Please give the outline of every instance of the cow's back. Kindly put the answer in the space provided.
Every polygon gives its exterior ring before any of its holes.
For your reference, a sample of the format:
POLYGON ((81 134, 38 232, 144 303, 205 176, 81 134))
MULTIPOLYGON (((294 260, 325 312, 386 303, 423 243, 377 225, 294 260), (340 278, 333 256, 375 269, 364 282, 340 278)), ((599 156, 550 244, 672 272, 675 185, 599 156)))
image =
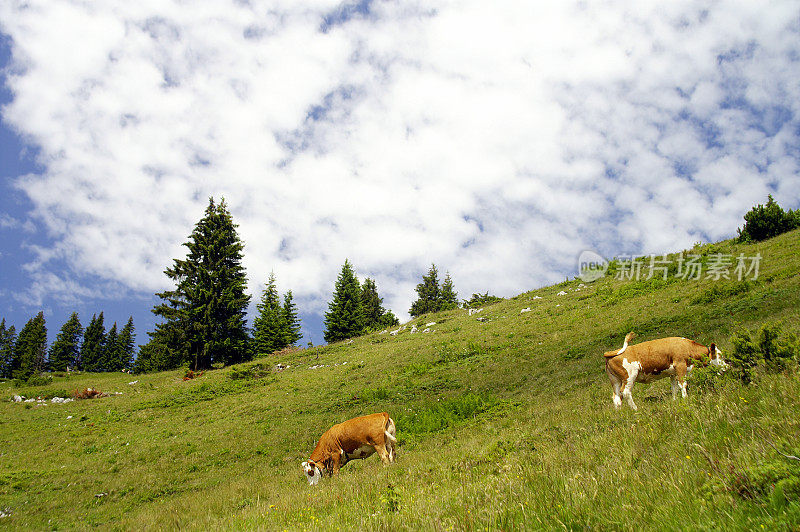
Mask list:
POLYGON ((339 448, 343 449, 346 453, 350 453, 365 445, 369 445, 382 444, 385 440, 385 436, 384 431, 389 419, 388 413, 384 412, 354 418, 333 426, 326 434, 329 434, 339 448))
POLYGON ((642 366, 642 372, 651 373, 664 370, 677 362, 686 362, 690 365, 696 360, 708 353, 708 348, 694 341, 681 337, 668 337, 640 343, 629 347, 627 352, 620 356, 628 354, 631 358, 635 356, 642 366))

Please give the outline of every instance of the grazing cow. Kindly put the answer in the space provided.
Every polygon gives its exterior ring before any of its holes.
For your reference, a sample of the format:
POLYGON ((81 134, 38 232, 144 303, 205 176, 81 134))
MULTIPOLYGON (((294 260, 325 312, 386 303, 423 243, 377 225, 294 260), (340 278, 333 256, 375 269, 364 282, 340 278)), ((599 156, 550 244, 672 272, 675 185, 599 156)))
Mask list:
POLYGON ((633 410, 637 409, 632 397, 632 389, 634 382, 649 383, 667 376, 671 379, 673 398, 677 398, 679 389, 683 398, 687 396, 685 377, 689 374, 695 362, 705 365, 704 357, 709 356, 711 364, 723 367, 728 366, 720 356, 721 352, 714 343, 708 347, 686 338, 672 337, 653 340, 634 345, 628 345, 635 335, 631 332, 627 334, 621 349, 604 353, 606 367, 613 389, 613 401, 616 408, 621 406, 623 396, 633 410))
POLYGON ((303 470, 310 485, 315 485, 325 472, 328 476, 337 475, 340 467, 350 460, 366 458, 377 451, 384 464, 393 462, 396 454, 395 449, 396 440, 395 435, 395 425, 388 413, 384 412, 355 418, 333 426, 323 434, 307 462, 302 463, 303 470))

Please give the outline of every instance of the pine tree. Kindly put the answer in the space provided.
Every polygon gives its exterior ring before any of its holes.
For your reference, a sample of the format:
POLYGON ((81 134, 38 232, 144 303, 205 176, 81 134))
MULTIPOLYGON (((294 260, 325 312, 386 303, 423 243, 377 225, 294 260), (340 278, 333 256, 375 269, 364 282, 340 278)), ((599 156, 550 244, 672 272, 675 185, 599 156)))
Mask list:
POLYGON ((119 371, 133 368, 135 345, 135 332, 132 315, 120 333, 118 339, 118 354, 119 358, 115 366, 117 368, 113 371, 119 371))
POLYGON ((93 372, 103 371, 103 367, 105 359, 106 337, 106 333, 104 323, 104 315, 102 311, 99 316, 94 315, 85 330, 82 345, 81 343, 79 366, 82 371, 93 372))
POLYGON ((65 371, 76 368, 80 352, 80 343, 83 332, 77 313, 73 312, 68 320, 63 325, 55 341, 52 345, 49 352, 49 363, 52 371, 65 371))
POLYGON ((297 309, 293 301, 293 295, 290 289, 284 295, 284 302, 282 310, 284 329, 284 347, 294 345, 302 338, 300 321, 298 315, 297 309))
POLYGON ((285 346, 286 326, 284 322, 284 316, 281 307, 274 273, 271 273, 267 284, 257 305, 258 315, 254 321, 254 329, 253 340, 255 353, 268 354, 281 349, 285 346))
POLYGON ((435 264, 432 264, 427 275, 422 277, 422 283, 418 284, 415 290, 418 295, 418 299, 413 302, 409 312, 412 317, 417 317, 427 313, 434 312, 440 310, 440 290, 438 278, 438 272, 435 264))
POLYGON ((118 366, 120 357, 119 335, 116 322, 115 321, 109 330, 106 336, 106 343, 104 353, 103 360, 100 366, 100 371, 110 372, 115 371, 120 371, 122 368, 118 366))
POLYGON ((439 310, 452 310, 458 308, 457 292, 456 292, 451 278, 449 272, 447 272, 440 291, 440 301, 439 310))
POLYGON ((44 371, 46 367, 47 332, 43 312, 40 311, 37 316, 29 320, 20 332, 15 344, 12 365, 12 376, 17 379, 26 380, 36 373, 44 371))
POLYGON ((12 366, 14 359, 14 350, 16 342, 16 331, 13 325, 7 328, 5 324, 5 317, 0 324, 0 378, 10 378, 12 373, 12 366))
MULTIPOLYGON (((165 270, 165 274, 176 283, 175 289, 156 294, 164 301, 153 309, 154 314, 166 320, 151 336, 150 342, 169 342, 163 345, 153 345, 145 350, 149 363, 190 363, 195 370, 211 368, 212 363, 232 364, 249 359, 248 333, 246 322, 246 311, 251 297, 245 293, 247 280, 242 263, 243 244, 239 238, 232 218, 224 199, 217 206, 211 197, 204 216, 196 225, 188 242, 183 244, 189 249, 185 259, 174 259, 173 266, 165 270)), ((170 369, 159 365, 155 369, 170 369)))
POLYGON ((383 298, 379 297, 376 284, 373 279, 366 278, 361 288, 361 302, 364 315, 365 325, 368 330, 376 330, 395 325, 399 322, 392 312, 386 309, 382 306, 383 298))
POLYGON ((350 263, 346 260, 335 284, 335 290, 333 299, 329 304, 329 309, 325 316, 325 326, 324 339, 329 343, 361 335, 365 332, 364 318, 361 306, 361 291, 360 286, 350 263))

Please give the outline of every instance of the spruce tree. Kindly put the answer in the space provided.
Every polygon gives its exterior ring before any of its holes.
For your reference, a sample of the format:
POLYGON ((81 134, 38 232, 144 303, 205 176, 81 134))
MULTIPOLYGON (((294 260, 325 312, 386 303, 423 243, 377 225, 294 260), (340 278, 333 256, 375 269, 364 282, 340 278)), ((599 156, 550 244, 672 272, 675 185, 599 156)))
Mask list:
POLYGON ((12 361, 12 376, 17 379, 26 380, 36 373, 44 371, 46 367, 47 333, 43 312, 40 311, 37 316, 29 320, 20 332, 14 347, 14 357, 12 361))
POLYGON ((440 301, 439 310, 452 310, 458 308, 457 292, 456 292, 451 278, 449 272, 447 272, 440 291, 440 301))
POLYGON ((12 373, 12 366, 14 359, 14 350, 16 342, 16 331, 13 325, 7 328, 5 324, 5 317, 0 324, 0 378, 10 378, 12 373))
POLYGON ((115 321, 112 326, 106 334, 106 342, 103 359, 100 367, 100 371, 110 372, 115 371, 120 371, 122 368, 118 366, 120 357, 119 335, 117 325, 115 321))
POLYGON ((63 325, 49 351, 49 363, 52 371, 65 371, 76 368, 80 350, 80 344, 83 333, 83 329, 80 323, 77 313, 73 312, 70 317, 63 325))
POLYGON ((392 312, 386 309, 382 306, 383 300, 378 294, 376 283, 373 279, 366 278, 361 288, 361 302, 364 315, 365 325, 368 330, 377 330, 386 327, 395 325, 399 322, 392 312))
POLYGON ((258 314, 254 321, 253 346, 256 353, 261 354, 268 354, 281 349, 285 346, 286 326, 284 322, 284 314, 281 307, 274 273, 271 273, 267 284, 257 305, 258 314))
POLYGON ((106 339, 106 333, 104 323, 104 315, 102 311, 99 316, 93 315, 91 321, 84 331, 84 335, 80 350, 80 355, 79 366, 82 371, 93 372, 103 371, 103 366, 105 361, 106 339))
POLYGON ((120 333, 118 339, 118 359, 115 365, 116 369, 113 371, 120 371, 128 369, 132 369, 134 361, 135 341, 135 332, 132 315, 120 333))
POLYGON ((365 332, 364 318, 361 306, 361 288, 350 263, 346 260, 336 281, 333 299, 329 304, 329 309, 325 316, 325 326, 324 339, 329 343, 361 335, 365 332))
POLYGON ((284 347, 294 345, 302 338, 300 321, 298 315, 297 309, 293 301, 293 295, 290 289, 284 295, 284 301, 282 309, 284 329, 284 347))
POLYGON ((156 294, 164 301, 153 309, 153 313, 165 320, 151 336, 151 342, 168 342, 163 345, 154 345, 146 350, 150 362, 158 362, 158 369, 169 369, 159 365, 163 363, 174 364, 178 355, 182 363, 188 362, 196 370, 211 368, 212 363, 232 364, 249 359, 248 333, 246 323, 246 311, 251 297, 245 293, 247 280, 242 263, 243 244, 236 231, 237 226, 233 221, 224 199, 217 206, 211 197, 204 216, 197 224, 185 245, 189 251, 185 259, 174 259, 173 266, 165 270, 165 274, 176 283, 175 289, 156 294))
POLYGON ((432 264, 427 275, 423 276, 422 281, 415 289, 418 295, 418 299, 413 302, 409 312, 412 317, 417 317, 427 313, 434 312, 440 310, 440 288, 438 278, 438 271, 434 263, 432 264))

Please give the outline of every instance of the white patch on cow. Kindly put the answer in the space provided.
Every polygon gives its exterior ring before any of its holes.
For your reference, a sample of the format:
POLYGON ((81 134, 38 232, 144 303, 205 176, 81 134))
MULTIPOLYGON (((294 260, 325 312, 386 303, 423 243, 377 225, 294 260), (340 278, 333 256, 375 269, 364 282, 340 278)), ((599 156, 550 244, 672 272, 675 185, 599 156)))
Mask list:
POLYGON ((683 382, 678 384, 681 390, 682 397, 685 398, 687 397, 687 385, 686 381, 683 382))
POLYGON ((375 450, 372 446, 366 445, 356 449, 352 452, 347 454, 347 459, 349 460, 356 459, 360 459, 368 457, 374 454, 375 450))
POLYGON ((638 374, 641 369, 641 363, 637 361, 629 362, 625 357, 621 363, 628 374, 628 378, 623 390, 622 394, 626 399, 630 407, 635 410, 637 409, 632 397, 632 387, 637 378, 638 374))
POLYGON ((304 462, 300 465, 302 465, 306 478, 310 485, 316 485, 320 480, 322 475, 320 469, 314 464, 309 464, 308 462, 304 462))

